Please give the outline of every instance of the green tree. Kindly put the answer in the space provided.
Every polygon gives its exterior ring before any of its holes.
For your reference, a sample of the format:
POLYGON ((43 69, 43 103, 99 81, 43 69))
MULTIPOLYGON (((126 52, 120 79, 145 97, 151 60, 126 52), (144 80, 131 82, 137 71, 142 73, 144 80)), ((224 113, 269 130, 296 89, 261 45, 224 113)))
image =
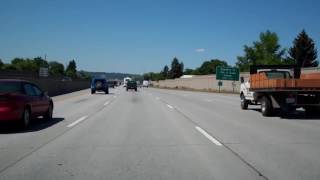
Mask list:
POLYGON ((45 60, 40 57, 37 57, 33 59, 34 62, 38 68, 43 67, 49 67, 49 63, 45 60))
POLYGON ((161 76, 162 74, 163 79, 167 79, 168 77, 169 72, 169 68, 166 64, 161 72, 161 76))
POLYGON ((259 41, 257 41, 253 42, 253 46, 249 46, 245 45, 244 48, 244 52, 245 52, 244 56, 238 56, 237 59, 238 60, 236 64, 240 71, 248 71, 251 64, 252 65, 276 65, 283 64, 283 57, 285 53, 285 49, 281 48, 277 34, 268 30, 269 31, 263 32, 260 35, 259 41))
POLYGON ((194 70, 189 68, 186 68, 183 74, 186 75, 192 75, 194 72, 194 70))
POLYGON ((163 80, 164 78, 161 73, 158 73, 151 72, 143 74, 143 79, 146 80, 156 81, 163 80))
POLYGON ((305 31, 306 30, 302 30, 302 32, 294 39, 293 43, 293 47, 290 48, 289 51, 290 58, 295 62, 295 64, 299 66, 300 67, 316 67, 318 66, 317 55, 317 49, 316 49, 314 41, 308 35, 305 31))
POLYGON ((219 66, 228 66, 227 62, 222 60, 216 59, 211 59, 213 60, 203 62, 201 66, 198 68, 197 69, 195 73, 199 75, 203 75, 214 74, 216 73, 216 67, 219 66))
POLYGON ((91 78, 91 76, 86 72, 82 70, 80 72, 79 70, 79 75, 81 79, 90 80, 91 78))
POLYGON ((64 73, 64 65, 58 62, 54 61, 50 62, 49 63, 49 73, 52 75, 63 75, 64 73))
POLYGON ((2 69, 4 65, 4 62, 3 64, 2 59, 0 59, 0 69, 2 69))
POLYGON ((14 58, 11 62, 11 63, 14 68, 9 68, 11 69, 15 69, 21 71, 28 71, 37 72, 39 68, 39 65, 38 67, 34 60, 30 59, 26 58, 28 59, 18 58, 14 58))
POLYGON ((77 68, 75 60, 71 60, 68 65, 66 69, 66 75, 70 77, 75 78, 77 77, 77 68))
POLYGON ((184 66, 182 62, 180 64, 179 61, 175 56, 174 59, 173 59, 171 64, 171 68, 169 72, 169 78, 172 79, 181 77, 183 74, 183 70, 184 66))
POLYGON ((2 68, 4 70, 18 70, 14 65, 10 64, 4 64, 2 68))

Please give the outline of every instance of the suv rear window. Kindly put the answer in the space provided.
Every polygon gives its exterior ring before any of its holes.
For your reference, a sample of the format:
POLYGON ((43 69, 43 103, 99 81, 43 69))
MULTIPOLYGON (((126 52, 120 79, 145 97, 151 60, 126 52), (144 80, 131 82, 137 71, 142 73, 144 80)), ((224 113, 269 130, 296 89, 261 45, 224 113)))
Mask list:
POLYGON ((106 83, 106 80, 104 79, 95 79, 94 82, 95 84, 97 82, 106 83))
POLYGON ((21 83, 19 82, 0 82, 0 93, 20 93, 24 92, 22 90, 21 83))

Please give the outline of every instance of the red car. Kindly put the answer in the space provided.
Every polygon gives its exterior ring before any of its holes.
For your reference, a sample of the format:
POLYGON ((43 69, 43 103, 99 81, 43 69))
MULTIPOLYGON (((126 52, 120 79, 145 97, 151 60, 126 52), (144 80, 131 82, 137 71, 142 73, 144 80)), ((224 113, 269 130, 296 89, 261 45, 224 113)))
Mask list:
POLYGON ((22 127, 26 127, 30 124, 30 120, 37 117, 42 116, 46 119, 52 119, 53 107, 53 102, 51 98, 45 93, 36 85, 30 82, 22 80, 0 79, 0 122, 9 121, 13 121, 18 122, 22 127))

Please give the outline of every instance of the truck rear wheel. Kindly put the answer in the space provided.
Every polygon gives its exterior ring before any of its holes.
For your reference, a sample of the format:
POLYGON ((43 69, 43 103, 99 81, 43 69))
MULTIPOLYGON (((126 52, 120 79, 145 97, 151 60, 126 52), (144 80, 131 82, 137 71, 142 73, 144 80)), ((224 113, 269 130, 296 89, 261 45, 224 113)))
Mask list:
POLYGON ((240 97, 241 99, 241 109, 246 110, 248 109, 248 101, 246 100, 244 95, 242 93, 240 97))
POLYGON ((268 98, 264 96, 263 98, 262 96, 261 103, 261 111, 263 116, 271 116, 272 114, 273 108, 270 100, 268 99, 270 98, 268 98))

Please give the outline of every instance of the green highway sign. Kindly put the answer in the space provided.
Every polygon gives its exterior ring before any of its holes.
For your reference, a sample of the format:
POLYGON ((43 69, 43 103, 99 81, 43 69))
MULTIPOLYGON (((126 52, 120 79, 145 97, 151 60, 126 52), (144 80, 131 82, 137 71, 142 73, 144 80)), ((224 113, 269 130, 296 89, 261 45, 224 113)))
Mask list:
POLYGON ((220 66, 216 67, 216 79, 219 80, 226 80, 235 81, 239 81, 239 70, 238 68, 226 67, 225 67, 220 66))

